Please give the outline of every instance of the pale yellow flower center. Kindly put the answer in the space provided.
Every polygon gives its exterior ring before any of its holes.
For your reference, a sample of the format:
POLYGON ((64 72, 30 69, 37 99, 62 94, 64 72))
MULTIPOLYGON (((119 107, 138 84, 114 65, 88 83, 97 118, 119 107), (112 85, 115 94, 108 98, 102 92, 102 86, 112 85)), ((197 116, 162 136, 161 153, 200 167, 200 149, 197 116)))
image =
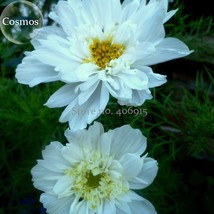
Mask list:
POLYGON ((112 38, 109 38, 105 40, 99 40, 98 38, 94 38, 92 41, 92 42, 89 47, 89 48, 91 55, 91 59, 87 59, 89 58, 82 60, 85 62, 92 62, 96 64, 99 68, 104 69, 108 66, 110 61, 118 58, 123 54, 125 50, 125 46, 122 44, 113 43, 112 40, 112 38))
POLYGON ((88 160, 84 160, 74 165, 72 168, 65 171, 65 174, 69 175, 73 181, 72 189, 71 189, 80 200, 84 200, 88 201, 91 209, 96 209, 103 202, 101 201, 107 200, 118 197, 128 192, 129 188, 128 182, 123 179, 122 175, 117 178, 112 178, 109 172, 109 168, 114 160, 110 157, 103 158, 99 152, 95 152, 86 159, 88 160))

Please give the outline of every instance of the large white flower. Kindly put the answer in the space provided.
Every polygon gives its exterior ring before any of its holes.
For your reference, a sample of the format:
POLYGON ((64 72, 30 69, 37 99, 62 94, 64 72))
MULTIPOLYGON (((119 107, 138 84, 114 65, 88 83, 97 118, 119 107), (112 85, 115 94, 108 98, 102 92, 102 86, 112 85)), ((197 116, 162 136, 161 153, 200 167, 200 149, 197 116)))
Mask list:
POLYGON ((177 10, 167 12, 168 0, 150 0, 148 4, 146 0, 125 0, 121 5, 120 0, 69 0, 59 2, 50 16, 58 25, 45 27, 41 31, 40 36, 32 41, 35 50, 31 52, 27 52, 23 61, 17 68, 16 73, 16 77, 20 83, 27 84, 31 87, 44 82, 61 81, 67 83, 50 97, 46 104, 49 108, 62 107, 67 106, 60 117, 60 122, 65 122, 69 121, 70 128, 74 130, 83 129, 101 114, 105 108, 111 95, 117 99, 119 104, 124 105, 140 106, 148 99, 153 98, 149 89, 161 85, 166 82, 166 77, 162 75, 154 73, 149 66, 159 63, 188 55, 190 52, 187 46, 176 38, 165 38, 164 24, 177 10), (79 114, 76 112, 83 112, 88 109, 88 114, 79 114))
POLYGON ((42 153, 43 159, 38 161, 37 165, 32 170, 33 181, 35 188, 45 192, 41 195, 40 199, 49 214, 143 214, 155 214, 156 212, 152 204, 148 201, 135 193, 132 189, 143 189, 152 183, 157 173, 157 162, 153 159, 146 156, 148 155, 140 156, 146 150, 146 139, 139 130, 131 128, 129 124, 104 133, 103 126, 99 123, 95 122, 93 126, 90 126, 88 130, 83 129, 76 132, 72 132, 68 129, 65 134, 69 142, 64 146, 58 142, 53 142, 45 148, 42 153))

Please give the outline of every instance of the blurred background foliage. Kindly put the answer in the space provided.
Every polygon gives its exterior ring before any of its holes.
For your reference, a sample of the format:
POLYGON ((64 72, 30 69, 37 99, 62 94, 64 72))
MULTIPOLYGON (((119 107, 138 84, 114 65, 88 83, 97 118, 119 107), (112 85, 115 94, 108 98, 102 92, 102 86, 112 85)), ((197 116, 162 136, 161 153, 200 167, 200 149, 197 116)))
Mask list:
MULTIPOLYGON (((107 108, 116 113, 110 116, 107 112, 101 115, 97 120, 103 123, 106 131, 128 123, 135 128, 139 128, 148 139, 148 154, 159 161, 159 173, 153 184, 139 193, 150 200, 156 208, 159 214, 197 214, 201 213, 212 214, 214 209, 213 202, 214 195, 213 191, 214 183, 214 110, 213 106, 214 100, 214 34, 212 10, 211 2, 207 0, 200 4, 192 0, 181 1, 177 0, 170 4, 170 9, 179 8, 178 12, 166 25, 167 36, 177 37, 186 43, 195 52, 184 59, 179 59, 153 66, 154 72, 168 75, 168 83, 152 91, 154 99, 137 108, 133 108, 132 114, 126 113, 130 109, 125 106, 119 106, 115 99, 111 99, 107 108), (137 114, 144 111, 148 114, 137 114)), ((41 156, 41 150, 51 141, 57 140, 65 143, 64 132, 68 124, 59 124, 58 119, 62 109, 49 109, 43 105, 51 94, 60 87, 60 83, 42 84, 33 88, 19 84, 14 77, 16 67, 21 61, 25 51, 33 50, 31 45, 15 45, 6 40, 1 33, 0 54, 0 162, 1 175, 0 184, 1 189, 0 194, 1 205, 0 214, 18 213, 16 214, 46 213, 39 201, 40 192, 33 188, 30 171, 41 156)), ((31 1, 38 5, 45 15, 56 1, 36 1, 31 1)), ((1 11, 10 1, 0 1, 1 11)), ((52 24, 47 18, 46 23, 52 24)))

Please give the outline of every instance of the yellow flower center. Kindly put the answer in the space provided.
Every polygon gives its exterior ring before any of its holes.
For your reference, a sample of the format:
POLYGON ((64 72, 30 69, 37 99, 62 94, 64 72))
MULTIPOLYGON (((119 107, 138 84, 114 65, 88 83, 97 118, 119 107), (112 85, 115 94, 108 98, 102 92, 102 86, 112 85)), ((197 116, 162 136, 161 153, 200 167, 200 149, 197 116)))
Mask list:
POLYGON ((87 181, 86 186, 92 189, 99 187, 99 183, 101 180, 103 176, 102 174, 94 175, 93 175, 91 171, 87 172, 86 175, 87 181))
POLYGON ((99 68, 104 69, 108 66, 110 61, 118 58, 122 55, 125 50, 125 46, 122 44, 112 43, 112 38, 109 38, 105 40, 99 40, 98 38, 94 38, 92 41, 92 42, 89 47, 89 49, 91 53, 91 59, 85 59, 82 61, 87 62, 92 62, 96 64, 99 68))
POLYGON ((129 188, 128 182, 123 179, 122 175, 117 178, 112 178, 110 174, 108 169, 111 165, 113 161, 112 157, 103 158, 99 152, 93 152, 88 158, 74 165, 71 169, 66 169, 65 174, 69 175, 73 181, 73 184, 71 190, 78 197, 82 200, 86 200, 90 206, 91 210, 96 210, 101 203, 102 205, 102 201, 111 199, 112 198, 116 198, 128 192, 129 188))

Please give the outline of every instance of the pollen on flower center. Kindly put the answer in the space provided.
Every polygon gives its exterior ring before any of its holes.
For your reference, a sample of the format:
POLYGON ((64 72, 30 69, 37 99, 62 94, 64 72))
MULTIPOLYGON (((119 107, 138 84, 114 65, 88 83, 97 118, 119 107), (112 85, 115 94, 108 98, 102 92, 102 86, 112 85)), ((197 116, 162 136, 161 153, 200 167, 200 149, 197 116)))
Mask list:
POLYGON ((126 193, 129 189, 128 182, 124 181, 122 175, 117 178, 113 178, 110 174, 108 169, 111 165, 114 160, 110 157, 103 158, 99 153, 95 152, 90 155, 87 159, 82 161, 78 163, 70 169, 65 170, 65 174, 69 175, 73 181, 73 183, 71 191, 78 197, 83 200, 86 200, 90 206, 90 208, 94 210, 101 204, 103 200, 108 200, 112 198, 116 198, 126 193))
POLYGON ((99 40, 98 38, 94 38, 92 41, 91 45, 90 43, 89 49, 91 53, 91 59, 84 59, 84 62, 93 62, 102 69, 105 69, 108 65, 110 61, 118 58, 122 55, 125 49, 125 46, 122 44, 112 43, 112 38, 109 38, 105 40, 99 40))

